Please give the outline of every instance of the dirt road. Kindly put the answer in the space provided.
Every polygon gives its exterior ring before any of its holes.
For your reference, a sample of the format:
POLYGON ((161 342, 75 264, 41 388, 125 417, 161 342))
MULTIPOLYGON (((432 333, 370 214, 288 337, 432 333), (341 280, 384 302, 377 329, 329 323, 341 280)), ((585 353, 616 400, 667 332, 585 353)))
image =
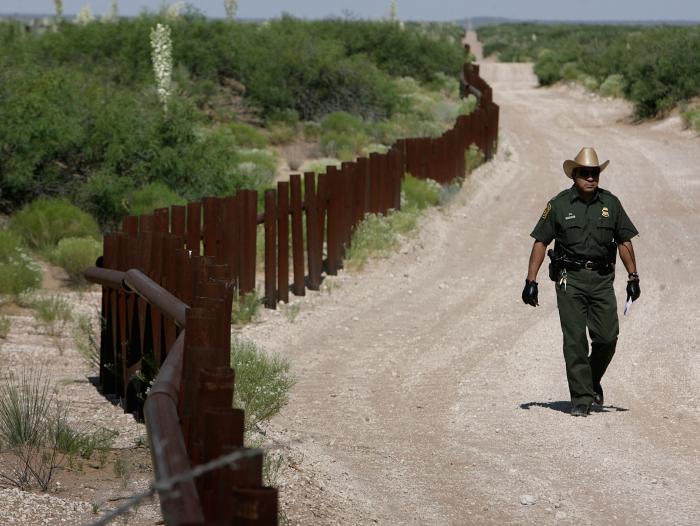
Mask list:
MULTIPOLYGON (((301 460, 283 482, 281 498, 292 522, 307 524, 612 524, 691 525, 700 521, 700 370, 698 330, 700 286, 696 265, 700 260, 700 141, 673 120, 635 125, 624 123, 631 110, 625 102, 601 100, 570 88, 538 89, 529 65, 483 64, 481 73, 491 83, 501 110, 501 140, 498 158, 474 173, 450 205, 426 218, 421 233, 390 260, 378 262, 362 275, 344 274, 327 282, 329 293, 308 297, 293 324, 281 314, 266 314, 271 320, 243 332, 266 349, 289 357, 299 381, 283 414, 275 422, 274 438, 301 460), (543 269, 540 273, 540 308, 525 307, 520 299, 531 242, 528 236, 549 197, 568 186, 560 164, 584 146, 592 146, 611 163, 600 184, 619 196, 642 235, 635 240, 643 295, 622 322, 618 351, 605 378, 606 409, 582 420, 568 415, 568 398, 554 290, 543 269)), ((624 299, 624 268, 615 283, 620 307, 624 299)))

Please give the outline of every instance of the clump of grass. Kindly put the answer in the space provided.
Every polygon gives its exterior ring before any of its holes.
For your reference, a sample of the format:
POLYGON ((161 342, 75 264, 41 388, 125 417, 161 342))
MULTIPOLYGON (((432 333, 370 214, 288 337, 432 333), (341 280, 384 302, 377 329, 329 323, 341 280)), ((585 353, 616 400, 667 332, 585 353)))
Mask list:
POLYGON ((345 265, 348 269, 352 269, 361 270, 371 257, 385 257, 389 255, 394 248, 398 245, 399 239, 388 218, 382 215, 368 214, 362 222, 358 225, 353 234, 350 247, 346 252, 346 258, 345 265))
POLYGON ((231 351, 231 365, 235 371, 234 405, 245 410, 245 431, 249 433, 275 416, 288 403, 289 391, 296 381, 289 371, 289 362, 282 356, 265 354, 253 342, 240 339, 236 339, 232 342, 231 351))
POLYGON ((38 322, 46 328, 48 333, 53 336, 57 336, 66 324, 72 320, 72 309, 68 301, 63 297, 59 295, 52 295, 50 296, 36 297, 31 299, 29 305, 33 309, 35 318, 38 322))
POLYGON ((24 293, 38 288, 41 283, 41 268, 27 254, 23 248, 21 238, 16 234, 7 230, 0 230, 0 295, 6 295, 14 300, 24 293))
POLYGON ((5 340, 8 336, 10 331, 11 325, 11 320, 8 316, 3 313, 0 313, 0 340, 5 340))
POLYGON ((70 280, 74 285, 83 286, 87 284, 83 274, 86 268, 94 265, 97 258, 102 252, 102 246, 100 242, 90 237, 84 237, 82 238, 65 238, 59 241, 57 247, 48 253, 48 259, 53 263, 64 268, 68 275, 70 280))
POLYGON ((485 156, 481 150, 475 144, 471 144, 468 149, 465 153, 465 170, 466 174, 470 173, 483 164, 485 160, 485 156))
POLYGON ((326 172, 328 166, 334 166, 340 169, 341 161, 335 158, 320 158, 311 161, 306 164, 304 171, 309 172, 313 172, 317 174, 321 174, 326 172))
POLYGON ((625 94, 626 82, 623 75, 619 74, 610 74, 599 87, 599 93, 604 96, 607 97, 623 98, 625 94))
POLYGON ((129 213, 133 215, 150 214, 156 209, 166 207, 173 205, 181 205, 186 204, 186 200, 172 190, 165 184, 161 182, 155 182, 146 185, 134 192, 129 201, 129 213))
POLYGON ((296 303, 297 304, 289 304, 284 307, 283 311, 287 319, 290 323, 294 323, 297 317, 300 312, 301 308, 300 304, 296 303))
POLYGON ((419 179, 407 173, 402 183, 402 208, 410 207, 414 207, 420 211, 430 206, 434 206, 439 203, 440 190, 441 186, 434 181, 429 179, 425 180, 419 179))
POLYGON ((700 132, 700 108, 694 108, 684 111, 682 114, 684 121, 688 127, 696 131, 696 132, 700 132))
POLYGON ((112 447, 118 432, 113 430, 101 429, 94 431, 82 431, 74 429, 67 424, 64 419, 60 419, 60 424, 56 432, 56 438, 58 449, 63 453, 73 456, 79 456, 85 459, 90 459, 95 452, 106 451, 112 447))
POLYGON ((239 294, 237 289, 234 288, 231 323, 236 326, 241 326, 253 322, 256 318, 261 306, 262 302, 257 289, 245 294, 239 294))
POLYGON ((84 315, 79 315, 73 328, 73 338, 76 348, 86 364, 93 370, 99 370, 100 360, 100 356, 99 341, 93 324, 88 316, 84 315))
POLYGON ((63 461, 56 438, 58 428, 62 425, 64 414, 51 392, 48 380, 42 371, 23 371, 18 379, 14 379, 0 384, 0 441, 12 454, 13 461, 7 470, 0 472, 0 479, 21 489, 27 489, 36 484, 43 491, 47 491, 54 473, 63 461))
POLYGON ((61 239, 69 237, 91 237, 98 239, 100 232, 98 225, 90 215, 63 199, 42 197, 35 200, 21 209, 10 221, 10 228, 18 234, 26 242, 29 247, 41 250, 49 249, 56 245, 61 239))

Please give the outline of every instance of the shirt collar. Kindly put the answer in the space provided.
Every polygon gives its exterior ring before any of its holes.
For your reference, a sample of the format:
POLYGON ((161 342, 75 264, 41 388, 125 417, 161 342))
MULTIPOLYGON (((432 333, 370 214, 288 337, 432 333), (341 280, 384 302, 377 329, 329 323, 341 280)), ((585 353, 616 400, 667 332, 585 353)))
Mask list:
MULTIPOLYGON (((573 203, 577 198, 583 202, 580 196, 579 192, 575 185, 572 185, 569 192, 570 203, 573 203)), ((593 203, 597 200, 600 200, 602 193, 600 188, 598 187, 595 192, 592 199, 589 203, 593 203)))

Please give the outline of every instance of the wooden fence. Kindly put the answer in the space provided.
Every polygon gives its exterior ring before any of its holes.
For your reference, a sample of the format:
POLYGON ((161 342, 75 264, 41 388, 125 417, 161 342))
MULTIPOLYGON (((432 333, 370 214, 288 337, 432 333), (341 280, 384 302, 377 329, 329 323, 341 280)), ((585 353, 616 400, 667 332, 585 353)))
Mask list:
MULTIPOLYGON (((249 293, 256 287, 258 225, 264 225, 264 303, 269 309, 289 300, 289 293, 301 296, 320 287, 323 274, 336 274, 341 267, 354 229, 367 214, 386 214, 401 207, 401 182, 405 173, 446 184, 465 175, 465 151, 475 143, 489 160, 497 149, 498 109, 491 99, 491 88, 478 76, 478 65, 465 65, 462 77, 462 95, 473 94, 480 100, 475 112, 458 118, 452 128, 437 138, 399 139, 386 154, 375 153, 337 167, 329 166, 324 174, 297 173, 264 194, 264 211, 258 212, 256 190, 238 190, 234 196, 205 198, 200 202, 155 210, 153 214, 125 217, 121 231, 104 236, 104 252, 97 266, 86 270, 88 279, 103 286, 100 361, 100 382, 103 393, 120 401, 125 410, 145 417, 157 480, 167 479, 226 453, 243 449, 243 413, 231 407, 234 374, 229 365, 231 308, 234 294, 249 293), (145 380, 158 373, 144 401, 145 380)), ((166 524, 277 524, 277 490, 262 487, 262 453, 253 451, 244 461, 159 494, 166 524)))

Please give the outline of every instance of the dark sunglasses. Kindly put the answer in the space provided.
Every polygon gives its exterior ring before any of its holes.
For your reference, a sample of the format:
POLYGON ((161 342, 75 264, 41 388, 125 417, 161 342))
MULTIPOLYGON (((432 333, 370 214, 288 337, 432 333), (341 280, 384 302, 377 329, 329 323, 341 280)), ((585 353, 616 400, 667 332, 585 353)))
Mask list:
POLYGON ((576 168, 574 175, 576 177, 586 178, 590 177, 597 178, 600 174, 600 169, 594 169, 576 168))

